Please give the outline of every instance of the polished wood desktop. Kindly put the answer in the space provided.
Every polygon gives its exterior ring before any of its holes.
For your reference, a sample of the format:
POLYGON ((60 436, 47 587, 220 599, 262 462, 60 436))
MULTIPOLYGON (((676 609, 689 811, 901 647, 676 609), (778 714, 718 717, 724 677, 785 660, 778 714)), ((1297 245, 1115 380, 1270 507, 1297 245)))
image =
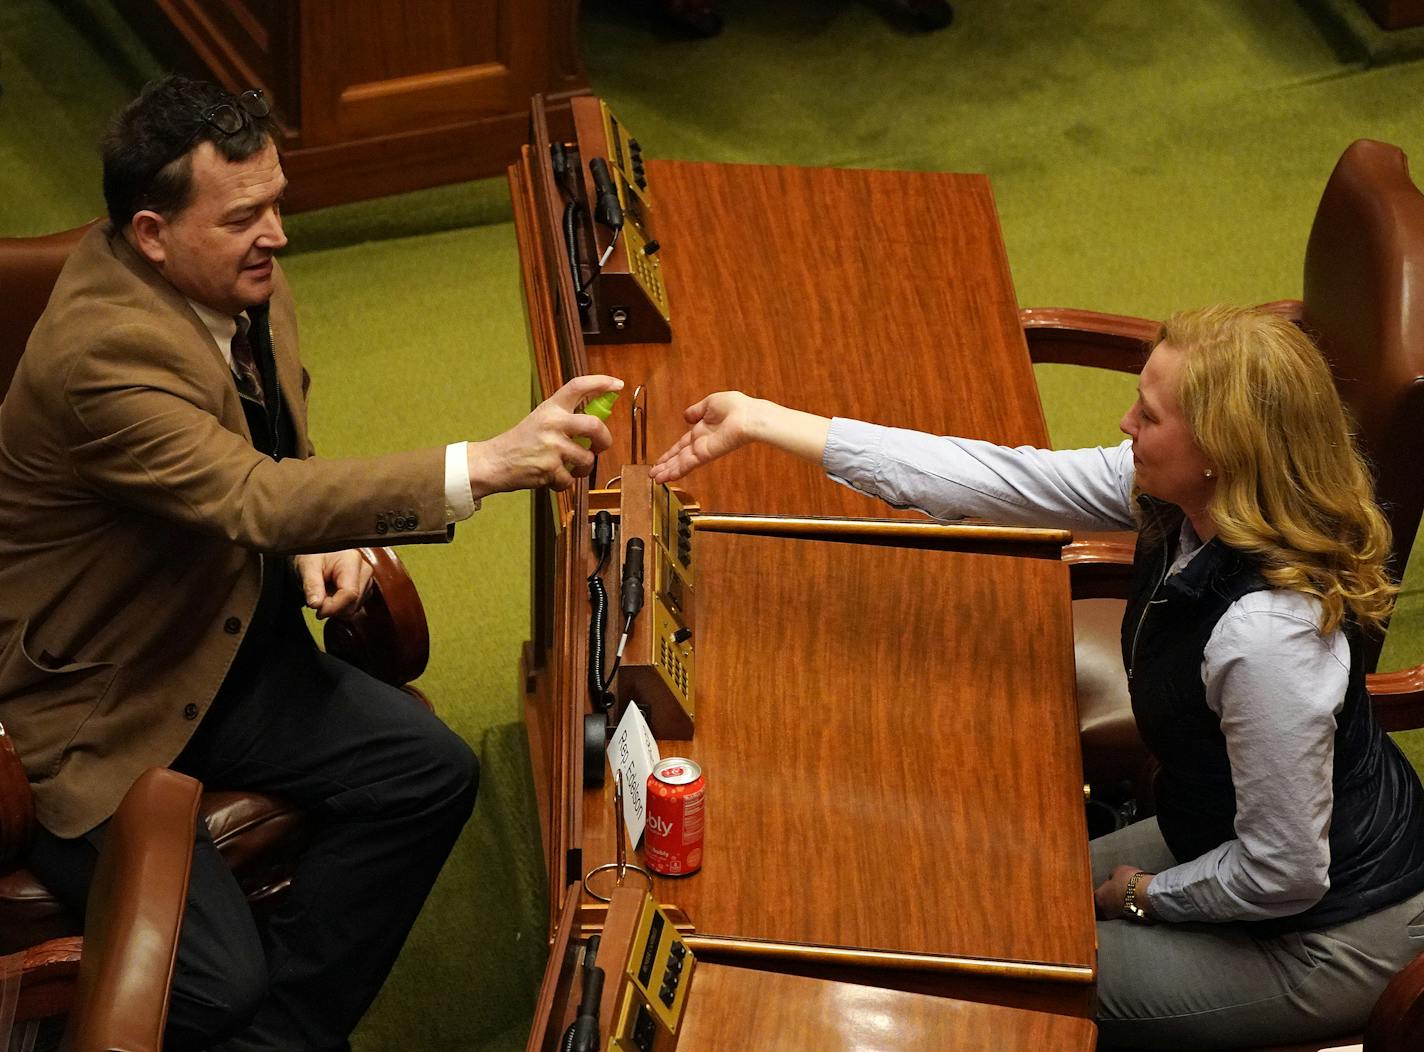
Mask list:
MULTIPOLYGON (((1068 577, 1055 546, 1023 545, 1020 556, 894 549, 697 531, 697 728, 692 742, 661 742, 662 755, 688 754, 703 764, 709 781, 706 860, 696 876, 655 880, 654 894, 696 926, 689 942, 703 960, 1081 1015, 1091 1013, 1095 941, 1075 713, 1068 577)), ((683 431, 682 408, 711 391, 735 387, 805 409, 1008 443, 1047 442, 989 183, 983 176, 656 162, 647 165, 672 319, 671 344, 578 346, 561 358, 557 282, 547 211, 538 189, 540 151, 529 151, 510 174, 538 377, 536 396, 551 393, 571 371, 608 372, 648 389, 648 452, 654 457, 683 431)), ((550 877, 551 923, 571 882, 614 855, 611 788, 583 791, 580 727, 587 704, 587 494, 584 486, 536 506, 535 628, 524 658, 530 736, 550 877)), ((766 448, 750 448, 691 475, 682 484, 710 512, 909 517, 828 480, 818 468, 766 448)), ((616 447, 600 459, 605 480, 630 459, 628 418, 621 405, 610 423, 616 447)), ((601 907, 585 898, 578 923, 596 929, 601 907)))
MULTIPOLYGON (((699 961, 692 979, 676 1044, 678 1052, 783 1052, 790 1049, 824 1052, 922 1052, 930 1048, 961 1052, 1093 1052, 1097 1027, 1087 1019, 851 983, 699 961)), ((574 1018, 581 991, 579 947, 570 938, 577 931, 578 888, 570 888, 537 1005, 526 1052, 558 1052, 562 1036, 574 1018)), ((605 968, 618 966, 602 957, 605 968)))
POLYGON ((868 1049, 920 1052, 929 1048, 967 1052, 1093 1052, 1097 1028, 1087 1019, 801 976, 770 973, 709 963, 697 974, 677 1052, 721 1052, 733 1048, 747 1052, 783 1052, 788 1049, 814 1049, 818 1052, 857 1052, 868 1049))

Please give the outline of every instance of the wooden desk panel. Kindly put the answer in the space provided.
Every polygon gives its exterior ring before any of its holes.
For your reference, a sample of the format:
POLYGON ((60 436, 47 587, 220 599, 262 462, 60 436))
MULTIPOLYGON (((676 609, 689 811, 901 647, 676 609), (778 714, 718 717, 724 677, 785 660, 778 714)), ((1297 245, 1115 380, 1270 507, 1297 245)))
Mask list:
MULTIPOLYGON (((655 893, 693 918, 698 935, 905 954, 1054 964, 1091 970, 1094 935, 1075 714, 1060 698, 1072 675, 1066 568, 1059 561, 896 550, 813 542, 698 534, 698 730, 693 742, 662 742, 663 755, 689 755, 704 765, 708 780, 708 828, 703 870, 690 878, 658 879, 655 893), (1054 904, 1041 911, 1008 906, 1009 881, 1013 901, 1054 904), (1080 899, 1063 900, 1066 888, 1084 889, 1080 899)), ((614 858, 611 786, 583 794, 584 868, 614 858)), ((919 961, 917 967, 951 967, 947 961, 919 961)))
POLYGON ((965 1052, 1093 1052, 1097 1028, 1089 1020, 896 991, 703 963, 696 972, 678 1044, 678 1052, 785 1052, 788 1048, 829 1052, 953 1050, 965 1052))
MULTIPOLYGON (((785 1050, 909 1052, 944 1049, 968 1052, 1093 1052, 1096 1026, 1086 1019, 849 983, 841 980, 790 975, 758 968, 729 966, 698 959, 678 1038, 678 1052, 781 1052, 785 1050)), ((573 1019, 582 988, 577 974, 583 956, 571 943, 578 892, 572 888, 563 900, 560 922, 538 997, 527 1052, 554 1052, 562 1046, 561 1037, 573 1019)))
POLYGON ((115 0, 116 7, 165 66, 217 82, 233 93, 260 86, 275 106, 284 169, 290 181, 283 208, 292 212, 493 175, 515 158, 527 134, 529 93, 545 92, 558 120, 570 127, 569 97, 587 92, 587 77, 576 51, 578 0, 343 0, 115 0))
MULTIPOLYGON (((682 409, 714 390, 736 388, 823 415, 845 415, 912 428, 1012 443, 1048 443, 988 180, 970 175, 650 162, 648 172, 674 330, 672 344, 589 346, 590 368, 649 386, 649 454, 654 458, 683 432, 682 409)), ((687 483, 709 511, 862 516, 894 514, 883 505, 829 482, 816 467, 760 446, 699 471, 687 483)), ((611 423, 618 441, 608 461, 627 460, 627 409, 620 404, 611 423)))

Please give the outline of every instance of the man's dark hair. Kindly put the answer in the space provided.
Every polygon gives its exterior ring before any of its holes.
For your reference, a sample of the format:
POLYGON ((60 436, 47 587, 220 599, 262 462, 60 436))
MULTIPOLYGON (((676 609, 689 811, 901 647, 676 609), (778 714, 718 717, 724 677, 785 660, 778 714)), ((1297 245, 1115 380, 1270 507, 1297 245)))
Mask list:
POLYGON ((236 98, 215 84, 171 74, 146 85, 138 97, 117 115, 102 139, 103 190, 110 219, 120 230, 130 223, 136 211, 151 210, 170 217, 180 211, 191 201, 191 153, 202 141, 209 141, 228 161, 242 161, 261 151, 273 137, 274 125, 270 117, 257 118, 243 112, 241 127, 228 135, 203 116, 222 103, 237 107, 236 98))

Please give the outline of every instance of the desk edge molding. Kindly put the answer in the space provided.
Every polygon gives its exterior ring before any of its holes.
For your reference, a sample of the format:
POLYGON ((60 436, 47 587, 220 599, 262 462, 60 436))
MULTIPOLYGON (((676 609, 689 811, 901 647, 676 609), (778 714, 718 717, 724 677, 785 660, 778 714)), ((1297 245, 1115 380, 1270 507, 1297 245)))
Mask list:
POLYGON ((1091 985, 1095 980, 1095 968, 1085 966, 948 955, 922 954, 843 947, 792 944, 692 933, 684 938, 693 952, 715 956, 757 958, 882 969, 927 971, 1035 981, 1091 985))

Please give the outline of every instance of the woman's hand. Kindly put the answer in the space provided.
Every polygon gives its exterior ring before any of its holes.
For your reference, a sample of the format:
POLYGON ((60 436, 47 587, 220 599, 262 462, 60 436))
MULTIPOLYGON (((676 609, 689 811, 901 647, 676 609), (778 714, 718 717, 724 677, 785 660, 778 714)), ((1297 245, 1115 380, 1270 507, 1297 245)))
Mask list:
MULTIPOLYGON (((1140 867, 1129 865, 1119 865, 1113 869, 1108 879, 1096 889, 1094 897, 1097 917, 1102 920, 1121 919, 1125 917, 1124 907, 1128 880, 1135 874, 1142 871, 1140 867)), ((1152 874, 1145 874, 1135 885, 1135 904, 1146 912, 1148 920, 1153 919, 1153 914, 1148 904, 1147 890, 1153 878, 1152 874)))
POLYGON ((709 395, 686 410, 684 416, 690 427, 656 462, 650 474, 655 483, 671 482, 681 478, 694 469, 728 454, 755 440, 754 421, 757 400, 737 391, 724 391, 709 395))
POLYGON ((694 470, 754 441, 764 442, 817 463, 822 459, 830 423, 828 419, 788 408, 763 399, 757 399, 736 391, 722 391, 708 396, 687 409, 684 414, 690 429, 660 457, 653 467, 651 477, 655 483, 673 482, 694 470))

